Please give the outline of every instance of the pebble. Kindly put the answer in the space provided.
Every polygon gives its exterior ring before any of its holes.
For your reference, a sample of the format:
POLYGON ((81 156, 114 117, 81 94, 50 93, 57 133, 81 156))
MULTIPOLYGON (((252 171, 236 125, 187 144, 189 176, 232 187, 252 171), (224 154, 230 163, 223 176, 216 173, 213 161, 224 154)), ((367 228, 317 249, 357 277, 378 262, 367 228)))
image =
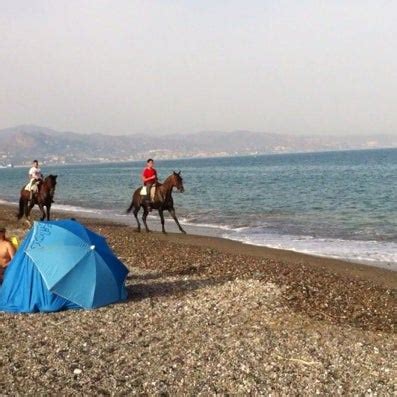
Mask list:
MULTIPOLYGON (((384 288, 322 270, 311 269, 303 263, 298 265, 240 254, 229 254, 212 249, 170 241, 157 234, 137 234, 127 227, 114 227, 101 221, 87 220, 87 224, 96 232, 100 229, 131 271, 127 283, 129 301, 95 310, 26 315, 0 314, 1 393, 6 395, 43 394, 129 395, 136 394, 207 395, 222 394, 287 395, 295 394, 308 395, 392 395, 394 387, 390 369, 383 366, 393 362, 396 340, 393 318, 395 305, 394 294, 385 293, 384 288)), ((0 219, 14 222, 2 212, 0 207, 0 219)))

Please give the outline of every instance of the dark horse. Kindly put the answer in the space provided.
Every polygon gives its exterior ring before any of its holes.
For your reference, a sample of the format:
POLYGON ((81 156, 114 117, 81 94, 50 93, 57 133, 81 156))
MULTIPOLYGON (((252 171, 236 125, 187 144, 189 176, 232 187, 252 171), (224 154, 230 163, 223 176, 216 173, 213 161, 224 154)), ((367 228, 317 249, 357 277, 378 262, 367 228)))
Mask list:
MULTIPOLYGON (((179 229, 182 233, 186 233, 181 226, 176 216, 173 204, 172 191, 175 186, 180 192, 184 192, 183 181, 180 172, 174 172, 161 184, 157 184, 156 187, 155 196, 151 207, 158 210, 162 226, 162 232, 165 233, 164 220, 164 216, 163 214, 164 210, 169 210, 168 211, 176 223, 179 229)), ((137 215, 141 207, 143 208, 143 214, 142 219, 147 232, 150 231, 147 225, 146 220, 149 210, 146 198, 147 197, 140 195, 141 187, 136 189, 132 197, 132 201, 126 212, 130 213, 132 209, 138 225, 138 232, 142 231, 137 215)))
POLYGON ((24 215, 30 223, 30 213, 35 204, 38 204, 41 214, 41 222, 45 219, 50 220, 50 210, 54 195, 55 191, 57 175, 49 175, 40 183, 39 188, 37 193, 34 193, 32 201, 29 200, 30 192, 23 187, 20 193, 19 207, 19 211, 16 218, 21 219, 24 215), (46 210, 43 208, 46 207, 46 210))

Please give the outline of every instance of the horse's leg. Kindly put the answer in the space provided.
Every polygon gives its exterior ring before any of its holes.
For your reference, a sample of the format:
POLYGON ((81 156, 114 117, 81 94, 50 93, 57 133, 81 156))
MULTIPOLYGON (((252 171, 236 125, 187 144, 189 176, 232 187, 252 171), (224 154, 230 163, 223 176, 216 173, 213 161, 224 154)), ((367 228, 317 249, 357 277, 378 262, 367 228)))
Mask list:
POLYGON ((163 209, 160 209, 158 210, 161 221, 162 229, 162 231, 165 235, 166 233, 164 223, 165 223, 164 218, 163 209))
POLYGON ((143 206, 143 211, 144 211, 143 213, 142 220, 144 224, 146 231, 146 232, 150 232, 150 231, 147 225, 146 219, 149 212, 147 206, 143 206))
POLYGON ((138 216, 137 216, 140 209, 140 207, 134 207, 134 209, 133 213, 137 223, 137 231, 140 232, 141 230, 141 226, 139 221, 138 216))
POLYGON ((22 192, 20 197, 19 204, 19 209, 17 215, 17 219, 19 220, 24 216, 26 211, 25 210, 26 201, 23 196, 23 194, 22 192))
POLYGON ((46 207, 46 213, 47 221, 50 221, 50 212, 51 204, 48 204, 46 207))
POLYGON ((25 212, 25 217, 29 219, 30 221, 30 215, 31 211, 35 204, 34 204, 33 200, 28 200, 30 201, 25 201, 25 208, 24 206, 25 212))
POLYGON ((40 221, 43 221, 45 219, 46 215, 44 208, 44 205, 39 203, 38 204, 40 211, 41 214, 40 221))
POLYGON ((168 209, 169 212, 172 217, 176 223, 179 229, 182 233, 186 234, 186 233, 182 227, 181 226, 176 216, 175 209, 173 208, 168 209))
POLYGON ((24 206, 24 214, 27 222, 30 227, 31 224, 30 215, 31 211, 34 206, 34 202, 33 200, 29 201, 31 200, 27 201, 25 201, 24 206))

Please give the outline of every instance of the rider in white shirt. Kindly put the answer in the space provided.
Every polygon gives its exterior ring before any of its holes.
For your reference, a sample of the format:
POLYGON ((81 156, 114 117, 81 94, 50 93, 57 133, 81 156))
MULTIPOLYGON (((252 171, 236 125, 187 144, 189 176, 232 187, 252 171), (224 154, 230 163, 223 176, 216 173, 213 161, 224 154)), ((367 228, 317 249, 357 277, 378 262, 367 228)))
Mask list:
POLYGON ((33 197, 33 193, 38 191, 38 182, 42 180, 43 176, 37 160, 34 160, 32 166, 29 171, 29 176, 30 180, 28 184, 26 185, 25 189, 29 191, 30 191, 30 199, 31 201, 33 197))

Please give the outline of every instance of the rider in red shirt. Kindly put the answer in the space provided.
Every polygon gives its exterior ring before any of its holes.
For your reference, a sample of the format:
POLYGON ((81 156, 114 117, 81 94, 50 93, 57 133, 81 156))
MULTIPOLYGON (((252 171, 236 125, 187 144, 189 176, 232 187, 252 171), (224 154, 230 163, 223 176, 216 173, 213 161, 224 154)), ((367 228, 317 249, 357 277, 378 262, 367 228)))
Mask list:
POLYGON ((154 168, 154 160, 152 159, 148 159, 147 162, 146 166, 143 171, 141 176, 143 183, 146 187, 146 199, 150 206, 151 199, 150 198, 150 192, 151 188, 157 181, 157 172, 154 168))

